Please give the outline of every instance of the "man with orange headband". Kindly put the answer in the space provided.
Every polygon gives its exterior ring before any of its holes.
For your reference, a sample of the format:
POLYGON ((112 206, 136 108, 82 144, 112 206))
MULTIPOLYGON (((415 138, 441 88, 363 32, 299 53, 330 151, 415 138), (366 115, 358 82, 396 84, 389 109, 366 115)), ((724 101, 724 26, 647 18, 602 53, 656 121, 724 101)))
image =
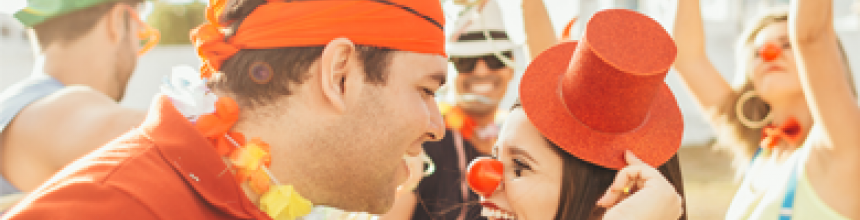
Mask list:
POLYGON ((391 208, 397 187, 409 176, 404 157, 419 155, 423 141, 439 140, 444 134, 444 125, 433 94, 444 83, 447 70, 442 8, 438 1, 392 0, 299 1, 279 0, 211 0, 207 12, 207 23, 194 30, 191 37, 203 64, 199 75, 190 71, 175 72, 162 88, 142 125, 68 166, 6 214, 3 219, 335 219, 349 212, 384 213, 391 208))
MULTIPOLYGON (((139 33, 147 29, 137 16, 137 7, 143 0, 28 0, 28 6, 15 14, 17 19, 32 30, 37 61, 31 76, 0 93, 0 198, 21 197, 21 193, 34 190, 67 164, 120 135, 143 121, 144 112, 121 107, 118 103, 122 98, 137 61, 141 39, 139 33)), ((0 212, 4 209, 0 203, 0 212)))

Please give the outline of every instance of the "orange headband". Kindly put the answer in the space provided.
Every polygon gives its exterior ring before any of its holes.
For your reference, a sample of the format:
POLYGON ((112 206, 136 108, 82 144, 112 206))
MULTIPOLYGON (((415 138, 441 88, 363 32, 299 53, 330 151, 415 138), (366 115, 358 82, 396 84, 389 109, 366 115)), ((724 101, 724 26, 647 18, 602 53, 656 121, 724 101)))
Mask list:
POLYGON ((226 0, 211 0, 206 15, 208 22, 192 31, 191 38, 202 62, 201 73, 205 79, 220 70, 221 64, 242 49, 261 49, 326 45, 335 38, 344 37, 359 45, 366 45, 422 53, 438 54, 445 57, 444 18, 439 1, 391 0, 326 0, 306 1, 270 0, 265 4, 258 7, 241 23, 235 34, 225 41, 225 35, 219 30, 227 28, 219 24, 217 19, 224 7, 226 0))

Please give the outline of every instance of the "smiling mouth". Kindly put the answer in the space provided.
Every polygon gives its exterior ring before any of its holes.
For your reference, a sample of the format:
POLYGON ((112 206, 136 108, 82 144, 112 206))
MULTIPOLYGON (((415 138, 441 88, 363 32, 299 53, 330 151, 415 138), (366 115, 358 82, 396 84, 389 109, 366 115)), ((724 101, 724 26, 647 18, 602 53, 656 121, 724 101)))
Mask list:
POLYGON ((516 219, 516 215, 514 213, 500 209, 499 207, 494 204, 490 203, 482 203, 483 208, 481 214, 482 216, 487 217, 491 219, 514 220, 516 219))

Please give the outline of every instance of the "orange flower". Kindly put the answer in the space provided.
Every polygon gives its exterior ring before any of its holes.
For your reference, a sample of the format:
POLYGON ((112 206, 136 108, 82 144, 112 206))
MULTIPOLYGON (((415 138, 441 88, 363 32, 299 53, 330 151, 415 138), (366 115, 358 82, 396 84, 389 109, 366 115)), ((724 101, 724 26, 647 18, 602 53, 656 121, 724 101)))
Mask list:
POLYGON ((233 152, 231 159, 237 172, 236 176, 237 180, 240 184, 249 181, 252 189, 259 193, 263 193, 269 188, 270 182, 270 178, 263 168, 271 165, 271 155, 269 152, 270 148, 268 144, 256 138, 254 138, 246 145, 233 152))
POLYGON ((266 172, 262 169, 258 169, 251 174, 249 184, 252 190, 259 194, 262 194, 268 191, 270 186, 270 178, 266 172))
POLYGON ((216 110, 214 113, 200 116, 195 125, 200 132, 207 138, 214 138, 222 136, 227 133, 238 120, 239 116, 239 106, 235 101, 227 97, 221 97, 215 102, 216 110))
POLYGON ((445 118, 446 126, 451 129, 459 131, 463 136, 464 139, 470 139, 473 137, 476 124, 472 118, 465 114, 463 110, 458 107, 450 107, 450 109, 444 109, 447 110, 447 114, 445 114, 445 118))

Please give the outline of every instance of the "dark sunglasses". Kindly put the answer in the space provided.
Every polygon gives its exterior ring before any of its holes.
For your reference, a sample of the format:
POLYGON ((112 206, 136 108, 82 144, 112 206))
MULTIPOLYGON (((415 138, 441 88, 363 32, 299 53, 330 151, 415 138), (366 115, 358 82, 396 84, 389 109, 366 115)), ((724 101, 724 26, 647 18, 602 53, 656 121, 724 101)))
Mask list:
MULTIPOLYGON (((469 73, 473 72, 479 60, 483 60, 486 64, 489 69, 494 70, 498 70, 506 67, 505 63, 493 54, 479 57, 454 57, 450 58, 450 61, 453 62, 456 69, 459 73, 469 73)), ((500 53, 508 59, 512 59, 512 51, 507 51, 500 53)))

